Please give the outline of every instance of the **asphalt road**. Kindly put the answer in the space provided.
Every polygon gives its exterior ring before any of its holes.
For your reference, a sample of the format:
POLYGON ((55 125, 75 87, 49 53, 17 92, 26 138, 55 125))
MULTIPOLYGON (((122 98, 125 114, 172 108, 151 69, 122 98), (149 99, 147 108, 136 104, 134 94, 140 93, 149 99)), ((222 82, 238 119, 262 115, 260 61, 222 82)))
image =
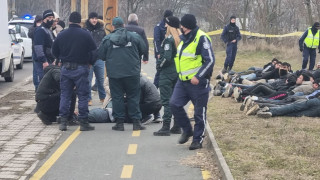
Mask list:
POLYGON ((30 77, 31 79, 33 67, 31 59, 26 59, 29 61, 25 61, 24 64, 23 69, 15 69, 14 73, 14 81, 12 82, 5 82, 4 78, 2 76, 0 79, 0 95, 2 95, 6 94, 7 91, 11 88, 23 81, 27 81, 26 77, 27 78, 30 77))
MULTIPOLYGON (((111 128, 114 124, 100 123, 102 124, 92 124, 96 127, 96 131, 84 132, 80 132, 74 127, 70 127, 67 132, 63 132, 61 137, 54 147, 49 151, 49 155, 37 165, 34 172, 36 177, 41 177, 46 180, 69 180, 73 179, 78 180, 85 180, 92 179, 97 180, 108 179, 112 180, 121 179, 148 180, 196 180, 203 179, 200 168, 191 167, 181 164, 181 160, 196 154, 198 152, 188 150, 190 142, 183 145, 176 144, 180 135, 173 135, 166 137, 157 137, 153 136, 153 132, 159 130, 163 124, 151 124, 147 125, 147 130, 132 132, 132 124, 126 124, 124 132, 113 131, 111 128), (70 140, 72 137, 74 141, 70 140)), ((152 81, 155 73, 155 64, 153 59, 147 64, 142 64, 142 73, 152 81)), ((93 109, 99 105, 94 102, 93 109)), ((97 100, 97 97, 92 98, 97 100)))

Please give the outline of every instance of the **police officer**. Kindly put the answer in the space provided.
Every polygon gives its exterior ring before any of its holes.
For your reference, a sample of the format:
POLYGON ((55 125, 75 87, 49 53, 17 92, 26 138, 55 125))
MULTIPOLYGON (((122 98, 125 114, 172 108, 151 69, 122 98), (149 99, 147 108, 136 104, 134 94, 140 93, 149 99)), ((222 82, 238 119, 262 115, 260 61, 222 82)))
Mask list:
POLYGON ((302 69, 306 69, 307 67, 309 56, 310 56, 309 70, 313 70, 314 66, 315 66, 316 54, 316 50, 317 46, 319 49, 319 53, 320 53, 319 40, 320 36, 319 34, 320 24, 319 22, 315 22, 313 26, 309 28, 305 32, 299 40, 299 43, 300 51, 303 52, 303 58, 302 69))
POLYGON ((41 26, 35 29, 34 35, 34 39, 35 63, 35 68, 37 73, 39 77, 40 82, 44 75, 44 73, 43 69, 54 62, 55 58, 54 57, 51 53, 51 49, 54 39, 54 37, 51 30, 49 29, 52 27, 54 20, 54 14, 52 10, 45 10, 43 14, 43 21, 41 26))
POLYGON ((157 67, 160 71, 159 85, 162 104, 164 108, 163 125, 161 129, 153 133, 155 137, 156 136, 170 136, 170 134, 181 134, 181 129, 177 123, 175 118, 173 127, 170 130, 170 125, 172 117, 172 113, 169 104, 170 100, 173 90, 178 78, 178 73, 177 75, 174 59, 177 53, 177 47, 180 43, 180 37, 181 33, 180 28, 180 22, 179 18, 172 16, 166 18, 166 25, 167 29, 166 36, 165 40, 162 42, 160 52, 160 57, 157 61, 157 67))
POLYGON ((76 88, 77 95, 79 100, 78 103, 79 115, 80 131, 94 130, 94 127, 89 125, 88 120, 88 106, 89 84, 88 78, 89 70, 89 64, 95 64, 89 60, 94 59, 94 52, 97 48, 95 43, 92 37, 89 32, 85 30, 80 27, 81 15, 77 12, 71 12, 69 19, 69 28, 61 32, 56 39, 53 45, 53 53, 57 58, 61 59, 62 64, 61 73, 61 82, 60 80, 61 96, 60 103, 59 114, 61 118, 61 123, 59 127, 60 130, 63 131, 67 130, 67 123, 72 94, 74 87, 76 88))
MULTIPOLYGON (((172 11, 171 10, 167 10, 164 12, 164 16, 163 18, 154 28, 154 54, 156 59, 158 59, 160 58, 160 54, 161 44, 165 38, 166 31, 165 22, 165 18, 173 15, 172 11)), ((154 83, 157 88, 159 88, 159 76, 160 74, 158 70, 157 71, 155 75, 154 82, 154 83)))
POLYGON ((196 24, 196 19, 194 15, 190 14, 186 14, 181 19, 181 28, 183 35, 180 37, 181 41, 177 49, 177 54, 175 58, 175 63, 179 78, 175 86, 170 102, 170 106, 173 114, 183 131, 183 132, 178 142, 182 144, 186 143, 191 136, 193 136, 193 140, 189 148, 191 150, 202 148, 203 137, 205 130, 207 105, 210 88, 210 80, 212 73, 215 60, 211 44, 211 40, 209 36, 204 33, 196 24), (194 115, 195 123, 193 132, 191 124, 184 107, 190 100, 194 106, 194 115))
POLYGON ((236 24, 236 18, 235 16, 231 16, 230 19, 230 23, 227 25, 225 27, 221 35, 221 39, 227 44, 226 53, 226 57, 224 65, 224 69, 221 71, 224 73, 230 71, 232 68, 236 57, 237 51, 237 47, 238 41, 242 40, 241 39, 241 36, 239 28, 236 24))
POLYGON ((113 109, 112 115, 116 120, 116 125, 112 127, 113 130, 120 131, 124 131, 124 123, 126 114, 125 113, 124 96, 126 96, 129 118, 133 119, 133 130, 142 130, 146 128, 141 125, 141 114, 139 106, 140 92, 140 81, 141 61, 141 57, 146 49, 145 43, 137 33, 127 31, 124 27, 124 23, 121 17, 115 17, 112 21, 113 31, 103 39, 102 43, 99 48, 99 58, 106 61, 107 75, 109 79, 109 85, 111 93, 113 109))

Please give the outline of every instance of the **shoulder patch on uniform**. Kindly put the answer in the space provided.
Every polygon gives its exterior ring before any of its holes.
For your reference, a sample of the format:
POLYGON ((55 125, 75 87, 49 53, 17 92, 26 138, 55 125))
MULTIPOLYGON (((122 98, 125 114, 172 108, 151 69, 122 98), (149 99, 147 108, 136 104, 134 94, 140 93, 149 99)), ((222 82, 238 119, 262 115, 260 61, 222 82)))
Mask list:
POLYGON ((204 49, 209 49, 210 47, 210 45, 206 40, 203 44, 204 49))
POLYGON ((170 44, 165 44, 164 49, 165 50, 169 50, 170 48, 170 44))

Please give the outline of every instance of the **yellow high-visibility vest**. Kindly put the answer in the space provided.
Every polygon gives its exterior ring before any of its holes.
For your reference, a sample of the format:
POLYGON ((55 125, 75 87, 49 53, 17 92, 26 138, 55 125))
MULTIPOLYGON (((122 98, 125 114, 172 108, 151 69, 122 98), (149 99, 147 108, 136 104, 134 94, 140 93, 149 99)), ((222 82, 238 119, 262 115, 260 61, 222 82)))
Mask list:
POLYGON ((204 32, 199 29, 197 32, 195 39, 181 52, 181 50, 182 47, 184 43, 182 40, 177 48, 177 54, 175 58, 175 63, 177 72, 179 75, 180 80, 185 81, 190 80, 197 74, 201 67, 203 62, 202 61, 202 56, 200 55, 196 55, 196 50, 201 36, 205 36, 209 39, 211 44, 211 38, 204 32), (181 56, 180 57, 180 52, 181 54, 181 56))
POLYGON ((319 45, 320 36, 319 29, 317 32, 315 36, 314 36, 312 32, 311 27, 308 30, 308 34, 304 41, 305 45, 309 48, 317 48, 319 45))

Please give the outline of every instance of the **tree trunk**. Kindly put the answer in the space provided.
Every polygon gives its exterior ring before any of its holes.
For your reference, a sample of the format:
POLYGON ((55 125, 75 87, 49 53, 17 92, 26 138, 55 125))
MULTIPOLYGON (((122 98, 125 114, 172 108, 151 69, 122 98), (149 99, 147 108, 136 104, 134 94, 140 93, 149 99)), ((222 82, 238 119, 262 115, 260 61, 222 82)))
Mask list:
POLYGON ((305 3, 307 7, 308 15, 309 23, 312 27, 313 24, 313 20, 312 15, 311 3, 310 0, 305 0, 305 3))

